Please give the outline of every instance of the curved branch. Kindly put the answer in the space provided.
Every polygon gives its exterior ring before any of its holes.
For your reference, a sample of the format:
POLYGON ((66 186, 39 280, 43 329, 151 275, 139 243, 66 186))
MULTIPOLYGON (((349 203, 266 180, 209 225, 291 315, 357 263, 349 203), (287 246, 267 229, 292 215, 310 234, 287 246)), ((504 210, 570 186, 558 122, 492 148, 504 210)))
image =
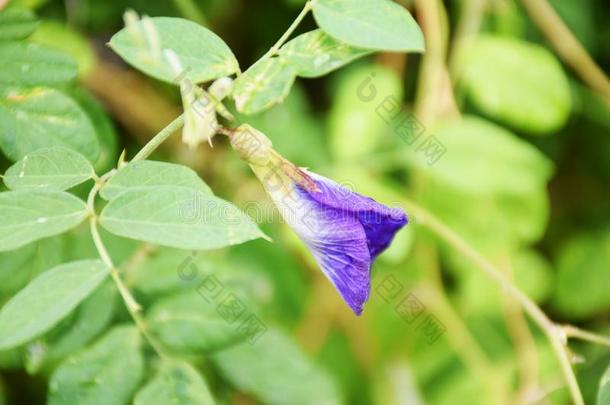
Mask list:
POLYGON ((585 83, 599 94, 606 103, 610 106, 610 81, 603 71, 596 63, 572 33, 553 8, 546 0, 522 0, 523 5, 530 17, 535 23, 560 57, 578 74, 585 83))
POLYGON ((549 341, 558 359, 573 401, 577 405, 584 405, 584 401, 565 346, 565 338, 560 327, 551 321, 541 309, 526 295, 522 292, 498 269, 468 244, 457 234, 425 209, 410 201, 405 201, 406 206, 422 225, 426 226, 439 237, 474 263, 502 288, 504 292, 512 297, 522 306, 524 310, 541 329, 549 341))

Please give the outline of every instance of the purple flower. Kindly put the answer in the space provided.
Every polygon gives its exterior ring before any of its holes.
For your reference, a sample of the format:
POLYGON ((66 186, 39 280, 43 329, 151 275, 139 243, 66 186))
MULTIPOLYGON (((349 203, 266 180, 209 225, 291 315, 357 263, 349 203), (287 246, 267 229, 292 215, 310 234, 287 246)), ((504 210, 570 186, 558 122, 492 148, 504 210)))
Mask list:
POLYGON ((324 177, 300 169, 277 153, 272 147, 271 142, 264 134, 246 123, 228 133, 232 146, 242 159, 248 162, 272 199, 286 222, 290 225, 308 247, 327 278, 331 281, 355 314, 360 315, 370 292, 370 275, 372 263, 379 254, 388 247, 397 231, 408 223, 407 215, 401 209, 392 209, 369 198, 355 193, 324 177))
POLYGON ((379 254, 388 247, 397 231, 408 223, 407 215, 401 209, 392 209, 369 198, 353 192, 326 178, 313 173, 304 171, 284 162, 282 170, 271 170, 267 167, 264 176, 260 167, 253 167, 284 218, 309 248, 325 275, 334 285, 353 312, 359 316, 370 294, 370 275, 372 263, 379 254))

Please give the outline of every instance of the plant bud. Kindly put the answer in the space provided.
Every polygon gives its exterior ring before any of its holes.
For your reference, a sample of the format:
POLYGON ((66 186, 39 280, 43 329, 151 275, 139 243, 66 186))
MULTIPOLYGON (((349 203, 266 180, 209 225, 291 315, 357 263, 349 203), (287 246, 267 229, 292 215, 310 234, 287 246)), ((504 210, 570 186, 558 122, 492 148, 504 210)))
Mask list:
POLYGON ((232 146, 241 159, 253 165, 262 166, 266 165, 270 161, 272 154, 272 142, 261 132, 247 124, 241 124, 230 136, 232 146))
POLYGON ((196 148, 201 142, 207 142, 211 144, 211 140, 218 130, 218 125, 216 113, 213 103, 206 92, 195 86, 193 91, 188 92, 184 91, 182 93, 185 121, 182 136, 182 141, 191 148, 196 148))
POLYGON ((221 101, 225 98, 232 93, 234 86, 234 81, 229 77, 223 77, 216 80, 212 83, 208 89, 208 91, 217 101, 221 101))

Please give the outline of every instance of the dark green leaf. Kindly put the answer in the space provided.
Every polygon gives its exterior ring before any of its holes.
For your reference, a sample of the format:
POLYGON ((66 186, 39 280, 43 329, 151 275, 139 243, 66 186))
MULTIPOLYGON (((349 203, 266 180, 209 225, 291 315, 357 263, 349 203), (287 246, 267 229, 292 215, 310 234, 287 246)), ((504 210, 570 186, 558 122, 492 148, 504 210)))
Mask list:
MULTIPOLYGON (((151 309, 146 319, 152 333, 167 347, 173 352, 185 355, 194 355, 213 352, 246 339, 245 331, 240 329, 241 321, 230 318, 225 318, 216 310, 219 302, 215 302, 210 294, 206 291, 204 286, 193 290, 158 301, 151 309)), ((239 297, 235 296, 236 302, 243 303, 239 297)), ((248 310, 243 304, 244 310, 248 310)))
POLYGON ((6 349, 19 345, 36 337, 48 330, 69 314, 75 307, 95 290, 109 273, 102 261, 88 260, 61 265, 42 273, 5 305, 0 312, 0 349, 6 349))
POLYGON ((605 405, 610 404, 610 368, 609 366, 601 378, 599 382, 599 389, 597 395, 597 400, 596 405, 605 405))
POLYGON ((26 368, 29 373, 36 373, 41 367, 50 365, 70 354, 78 351, 103 331, 109 324, 114 314, 115 307, 115 300, 117 295, 116 288, 111 281, 107 280, 103 283, 65 319, 49 332, 26 347, 26 368))
POLYGON ((63 251, 65 244, 63 238, 47 238, 37 242, 26 245, 18 249, 5 252, 0 252, 0 301, 3 303, 24 287, 34 278, 44 271, 56 266, 64 261, 63 251))
POLYGON ((112 405, 128 404, 142 378, 143 370, 143 359, 140 350, 141 339, 138 331, 132 326, 121 326, 113 329, 89 348, 67 359, 53 373, 49 386, 48 405, 66 405, 81 404, 112 405))
POLYGON ((213 405, 215 402, 204 380, 197 370, 187 363, 180 362, 169 365, 165 365, 158 375, 152 380, 141 390, 137 394, 133 405, 213 405))
POLYGON ((289 337, 275 329, 270 329, 254 344, 244 343, 214 354, 212 358, 222 375, 238 388, 253 395, 263 403, 275 405, 288 404, 292 405, 311 404, 338 404, 342 402, 334 381, 323 371, 311 361, 289 337))
POLYGON ((73 100, 57 90, 48 88, 35 88, 31 89, 5 89, 0 92, 0 146, 6 155, 13 160, 19 160, 27 154, 43 147, 62 146, 71 148, 79 152, 92 162, 96 160, 99 154, 99 143, 96 137, 94 129, 88 117, 73 100))
POLYGON ((24 38, 30 35, 36 28, 38 24, 36 17, 30 10, 18 8, 10 8, 6 10, 0 11, 0 40, 11 40, 24 38))
POLYGON ((557 262, 557 283, 555 289, 554 304, 557 310, 570 319, 585 319, 595 314, 607 311, 610 307, 610 289, 606 288, 610 282, 610 269, 607 265, 610 261, 610 232, 606 231, 596 234, 578 235, 569 240, 561 249, 557 262))

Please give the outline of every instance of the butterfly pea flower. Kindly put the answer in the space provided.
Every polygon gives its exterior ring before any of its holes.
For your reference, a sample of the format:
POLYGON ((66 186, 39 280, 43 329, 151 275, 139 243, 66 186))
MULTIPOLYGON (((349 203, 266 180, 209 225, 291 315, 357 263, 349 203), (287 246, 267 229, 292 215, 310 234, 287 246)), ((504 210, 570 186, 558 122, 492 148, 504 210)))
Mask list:
POLYGON ((264 134, 248 125, 242 125, 230 134, 232 146, 242 159, 248 162, 286 222, 307 246, 321 269, 356 315, 361 315, 365 302, 369 299, 371 267, 377 256, 389 246, 394 236, 408 221, 407 215, 400 209, 391 208, 350 190, 329 179, 296 166, 273 150, 271 142, 264 134))

